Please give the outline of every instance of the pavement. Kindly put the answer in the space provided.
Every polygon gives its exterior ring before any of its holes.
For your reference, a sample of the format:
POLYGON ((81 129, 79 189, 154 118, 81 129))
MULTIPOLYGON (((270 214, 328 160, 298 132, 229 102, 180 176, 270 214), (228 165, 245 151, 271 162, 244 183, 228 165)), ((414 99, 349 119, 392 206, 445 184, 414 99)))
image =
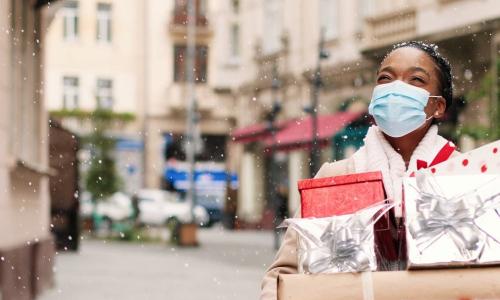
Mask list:
POLYGON ((273 249, 273 237, 271 231, 228 231, 218 227, 208 229, 200 229, 198 233, 199 248, 185 248, 173 247, 165 243, 148 243, 111 241, 83 239, 79 253, 60 253, 56 255, 56 286, 42 295, 39 300, 86 299, 103 299, 107 300, 146 299, 258 299, 261 279, 266 268, 271 263, 275 253, 273 249))

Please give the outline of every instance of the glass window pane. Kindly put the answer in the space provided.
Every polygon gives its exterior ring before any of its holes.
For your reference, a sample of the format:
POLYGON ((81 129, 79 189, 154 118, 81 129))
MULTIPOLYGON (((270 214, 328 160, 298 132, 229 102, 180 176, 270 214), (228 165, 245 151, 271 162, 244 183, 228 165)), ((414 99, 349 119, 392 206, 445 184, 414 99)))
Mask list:
POLYGON ((105 3, 98 3, 97 10, 97 23, 96 28, 97 32, 96 33, 98 41, 109 42, 111 41, 112 12, 112 8, 111 4, 105 3))
POLYGON ((237 24, 233 24, 231 27, 231 42, 230 40, 231 48, 231 55, 234 59, 234 57, 239 57, 240 51, 239 46, 240 48, 239 41, 239 27, 237 24))
POLYGON ((337 37, 338 33, 338 0, 320 0, 319 4, 320 28, 324 31, 324 35, 325 39, 332 39, 337 37))
POLYGON ((63 18, 63 35, 65 40, 73 40, 77 38, 78 34, 78 2, 74 1, 66 1, 64 7, 62 10, 63 18))
POLYGON ((99 107, 103 109, 112 109, 113 107, 113 81, 109 79, 98 79, 97 82, 97 96, 96 94, 98 108, 99 107))
POLYGON ((79 102, 79 79, 76 77, 69 76, 65 76, 63 79, 63 108, 68 110, 77 109, 79 105, 78 100, 79 102))

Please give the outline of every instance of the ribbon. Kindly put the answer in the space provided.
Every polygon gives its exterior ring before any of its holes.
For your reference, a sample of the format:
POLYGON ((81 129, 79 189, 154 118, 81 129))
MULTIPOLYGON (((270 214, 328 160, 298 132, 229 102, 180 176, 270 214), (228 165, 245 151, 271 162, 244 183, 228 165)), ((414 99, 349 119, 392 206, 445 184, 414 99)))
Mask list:
POLYGON ((344 224, 335 229, 335 221, 332 221, 322 235, 321 240, 323 246, 316 249, 312 249, 308 254, 304 266, 305 271, 312 274, 319 273, 334 269, 340 272, 358 272, 370 270, 370 258, 362 244, 373 232, 373 228, 361 227, 350 227, 349 224, 344 224))
POLYGON ((466 260, 474 260, 478 259, 484 247, 488 235, 476 225, 475 220, 490 209, 495 209, 499 207, 500 191, 484 198, 479 195, 478 191, 489 182, 466 193, 451 197, 446 197, 439 191, 440 189, 436 181, 431 179, 424 174, 419 173, 417 176, 417 190, 419 197, 415 200, 416 204, 417 212, 416 218, 410 221, 408 227, 409 231, 416 243, 417 248, 421 254, 429 247, 443 236, 449 236, 457 249, 466 260))
POLYGON ((355 272, 370 271, 375 264, 374 241, 374 223, 394 206, 393 202, 387 203, 383 201, 361 210, 354 214, 349 215, 335 216, 326 218, 292 219, 285 220, 285 224, 292 226, 303 240, 298 246, 304 249, 299 249, 299 255, 304 259, 300 259, 304 272, 312 274, 321 273, 344 272, 355 272))

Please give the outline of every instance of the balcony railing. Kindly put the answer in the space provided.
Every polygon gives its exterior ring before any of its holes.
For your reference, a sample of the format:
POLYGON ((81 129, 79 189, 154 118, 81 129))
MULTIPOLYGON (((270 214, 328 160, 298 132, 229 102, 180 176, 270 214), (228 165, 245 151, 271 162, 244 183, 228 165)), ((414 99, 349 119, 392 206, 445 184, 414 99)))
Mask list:
MULTIPOLYGON (((178 10, 174 10, 172 22, 173 25, 178 26, 187 26, 188 22, 188 15, 186 10, 182 10, 180 9, 178 10)), ((208 19, 206 15, 204 14, 197 14, 195 18, 196 20, 196 26, 201 27, 208 26, 208 19)))
POLYGON ((399 9, 391 12, 368 17, 365 20, 365 39, 362 47, 367 50, 386 46, 392 43, 410 39, 416 37, 417 23, 417 12, 415 7, 407 7, 409 8, 399 9))

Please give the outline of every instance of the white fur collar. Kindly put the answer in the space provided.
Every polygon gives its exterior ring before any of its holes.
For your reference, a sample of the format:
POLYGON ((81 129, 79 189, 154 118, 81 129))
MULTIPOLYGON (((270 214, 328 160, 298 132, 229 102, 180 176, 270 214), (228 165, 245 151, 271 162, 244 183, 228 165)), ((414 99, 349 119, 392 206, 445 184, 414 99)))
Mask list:
POLYGON ((406 169, 405 163, 401 155, 393 149, 377 126, 371 126, 364 140, 365 145, 358 150, 353 156, 355 172, 381 171, 383 176, 383 181, 387 196, 396 202, 396 216, 402 216, 402 178, 410 174, 416 170, 416 160, 422 160, 430 163, 445 144, 447 140, 438 135, 438 129, 436 125, 432 125, 429 129, 412 154, 409 164, 408 169, 406 169))

